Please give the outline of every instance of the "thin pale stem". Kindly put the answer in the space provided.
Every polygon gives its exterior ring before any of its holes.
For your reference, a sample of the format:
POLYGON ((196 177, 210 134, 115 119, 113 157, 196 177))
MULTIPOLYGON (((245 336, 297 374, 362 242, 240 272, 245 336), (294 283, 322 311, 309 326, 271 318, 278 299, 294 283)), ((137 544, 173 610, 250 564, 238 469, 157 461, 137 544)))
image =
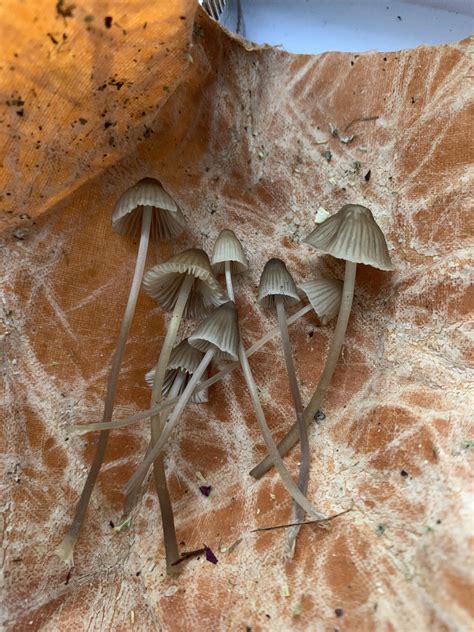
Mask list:
MULTIPOLYGON (((289 383, 295 409, 296 416, 301 448, 298 486, 302 493, 306 495, 309 481, 310 461, 310 453, 308 431, 303 416, 303 408, 302 401, 297 379, 288 331, 286 312, 283 300, 281 296, 275 296, 277 316, 281 332, 282 346, 288 375, 289 383)), ((294 552, 296 540, 300 527, 296 526, 289 530, 287 542, 289 555, 291 558, 294 552)), ((304 512, 300 506, 294 503, 294 522, 301 522, 304 517, 304 512)))
MULTIPOLYGON (((175 343, 178 331, 195 278, 191 275, 186 275, 184 279, 171 317, 155 371, 151 400, 153 406, 160 405, 162 398, 162 388, 172 349, 175 343)), ((166 479, 164 463, 164 455, 160 455, 156 460, 153 466, 153 476, 158 496, 162 520, 167 567, 168 571, 173 568, 173 564, 179 557, 179 553, 175 529, 172 506, 166 479)), ((151 416, 151 438, 152 446, 157 442, 162 431, 163 424, 160 412, 151 416)), ((133 508, 138 495, 125 498, 127 508, 133 508)), ((137 486, 137 493, 141 487, 137 486)))
MULTIPOLYGON (((134 314, 144 270, 148 248, 153 208, 146 205, 143 211, 140 241, 131 287, 120 330, 117 344, 117 348, 113 357, 105 401, 102 422, 107 425, 111 421, 120 371, 124 355, 126 343, 134 314)), ((72 561, 73 551, 85 518, 89 501, 104 459, 109 436, 109 429, 101 431, 96 452, 87 477, 85 484, 76 508, 76 512, 68 531, 56 552, 61 559, 66 562, 72 561)))
POLYGON ((231 262, 227 261, 226 261, 224 265, 225 267, 225 276, 227 291, 230 300, 235 303, 235 297, 233 288, 231 268, 231 262))
POLYGON ((162 451, 168 439, 188 402, 191 398, 195 388, 208 366, 216 352, 216 348, 214 346, 205 353, 196 371, 191 378, 168 419, 158 441, 153 446, 145 458, 140 464, 135 473, 130 479, 125 487, 125 494, 130 494, 136 487, 141 485, 141 482, 146 475, 152 463, 162 451))
MULTIPOLYGON (((178 402, 177 398, 167 398, 166 400, 155 407, 135 414, 126 418, 112 422, 107 428, 122 428, 149 418, 153 414, 172 407, 178 402)), ((240 362, 232 362, 226 367, 199 385, 195 390, 195 394, 207 388, 208 388, 222 379, 227 375, 240 366, 240 362)), ((250 347, 246 351, 246 356, 250 357, 276 336, 280 334, 279 326, 271 330, 250 347)), ((69 432, 81 435, 89 432, 98 431, 104 429, 104 424, 100 423, 94 423, 92 424, 83 424, 70 426, 65 429, 69 432)), ((310 304, 304 307, 287 319, 287 324, 290 325, 296 322, 305 315, 312 309, 310 304)))
MULTIPOLYGON (((165 552, 167 568, 167 573, 171 575, 179 574, 180 569, 176 569, 176 562, 179 557, 179 549, 177 543, 173 511, 171 500, 166 482, 163 458, 163 455, 160 456, 154 463, 154 474, 155 484, 158 491, 158 485, 163 479, 165 482, 165 487, 158 492, 158 497, 160 500, 160 508, 162 519, 165 547, 165 552), (156 472, 157 463, 161 466, 162 472, 162 476, 157 477, 156 472)), ((168 395, 172 398, 178 396, 187 378, 185 372, 180 372, 176 377, 168 395)))
MULTIPOLYGON (((304 419, 306 426, 310 425, 321 406, 330 384, 344 342, 347 326, 351 311, 355 282, 357 263, 346 261, 344 284, 340 309, 330 349, 317 388, 304 412, 304 419)), ((294 425, 278 445, 279 452, 283 457, 298 442, 298 425, 294 425)), ((272 462, 267 456, 261 463, 251 470, 250 474, 257 479, 261 478, 272 466, 272 462)))

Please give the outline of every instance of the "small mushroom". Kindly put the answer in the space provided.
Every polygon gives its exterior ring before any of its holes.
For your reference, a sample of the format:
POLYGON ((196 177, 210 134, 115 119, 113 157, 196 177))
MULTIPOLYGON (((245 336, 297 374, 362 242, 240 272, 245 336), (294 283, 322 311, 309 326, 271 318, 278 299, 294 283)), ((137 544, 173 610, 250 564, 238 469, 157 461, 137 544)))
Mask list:
MULTIPOLYGON (((318 225, 304 241, 322 252, 346 260, 344 283, 340 308, 332 342, 317 388, 304 412, 305 424, 309 425, 320 408, 324 399, 337 363, 344 340, 352 305, 357 264, 362 263, 388 272, 393 269, 384 235, 369 209, 359 205, 345 205, 335 214, 318 225)), ((279 452, 283 456, 298 442, 298 429, 295 424, 278 445, 279 452)), ((252 470, 257 479, 273 465, 268 457, 252 470)))
MULTIPOLYGON (((115 206, 112 217, 112 228, 122 235, 140 239, 135 268, 129 295, 119 334, 116 351, 113 357, 107 390, 102 421, 107 424, 111 422, 119 375, 129 331, 134 314, 147 254, 150 237, 157 240, 170 239, 178 236, 186 226, 185 219, 176 203, 157 180, 145 177, 123 194, 115 206)), ((104 458, 109 436, 108 430, 102 430, 93 462, 77 505, 74 518, 56 553, 66 563, 73 562, 73 550, 83 524, 91 495, 104 458)))
POLYGON ((188 339, 189 344, 203 353, 202 359, 179 399, 173 411, 167 420, 157 441, 153 444, 142 462, 126 485, 125 492, 128 495, 141 485, 141 482, 146 475, 151 464, 162 452, 169 437, 193 393, 196 386, 214 357, 225 360, 237 361, 238 355, 239 334, 236 309, 234 303, 229 301, 222 305, 213 312, 202 322, 188 339))
MULTIPOLYGON (((159 405, 162 399, 162 389, 170 356, 182 318, 200 318, 213 307, 222 304, 227 300, 212 272, 207 254, 202 249, 189 249, 170 258, 167 262, 156 265, 145 274, 143 283, 145 291, 159 302, 161 307, 172 314, 156 367, 152 389, 151 407, 159 405)), ((171 507, 164 477, 163 457, 160 457, 154 466, 154 475, 156 487, 161 490, 163 502, 159 504, 161 508, 168 571, 175 572, 174 563, 179 558, 171 507), (166 492, 169 500, 164 500, 166 492)), ((158 412, 151 417, 151 446, 159 439, 164 423, 158 412)), ((136 503, 140 486, 136 486, 133 494, 127 495, 124 502, 124 515, 128 515, 136 503)))
MULTIPOLYGON (((186 338, 172 350, 169 361, 163 384, 162 393, 163 397, 173 399, 179 397, 199 365, 203 355, 200 351, 191 346, 186 338)), ((208 403, 208 388, 196 391, 191 398, 191 403, 208 403)), ((156 369, 155 367, 146 373, 145 378, 147 384, 152 388, 156 369)))
POLYGON ((211 260, 211 266, 215 274, 225 273, 227 292, 230 300, 235 302, 232 279, 232 274, 238 274, 244 272, 248 269, 248 263, 241 243, 232 230, 228 229, 224 229, 220 233, 215 243, 211 260))
MULTIPOLYGON (((295 283, 284 262, 274 257, 266 263, 260 279, 258 294, 258 301, 261 306, 268 308, 276 308, 277 317, 280 331, 289 384, 296 415, 301 447, 300 464, 298 486, 302 493, 306 494, 309 480, 310 460, 310 453, 308 431, 303 418, 303 406, 294 364, 288 330, 286 306, 290 307, 296 305, 300 300, 295 283)), ((298 520, 303 518, 303 512, 298 510, 299 506, 295 505, 298 520)), ((289 553, 293 551, 293 542, 289 553)))

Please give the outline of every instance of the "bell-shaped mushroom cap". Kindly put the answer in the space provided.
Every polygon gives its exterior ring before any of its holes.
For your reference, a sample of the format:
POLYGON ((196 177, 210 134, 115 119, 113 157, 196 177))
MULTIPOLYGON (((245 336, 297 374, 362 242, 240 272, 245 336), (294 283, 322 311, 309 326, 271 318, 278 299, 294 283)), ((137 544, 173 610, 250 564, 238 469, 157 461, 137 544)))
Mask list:
MULTIPOLYGON (((172 369, 174 370, 167 371, 165 377, 162 388, 162 393, 163 397, 167 397, 169 394, 176 380, 180 374, 189 375, 181 369, 172 369)), ((208 389, 206 388, 193 394, 190 401, 193 403, 208 403, 208 389)), ((145 374, 145 379, 149 387, 152 388, 153 386, 155 374, 155 368, 153 368, 145 374)), ((176 395, 177 396, 181 395, 185 388, 189 379, 185 379, 176 395)), ((202 382, 200 381, 198 385, 202 382)))
POLYGON ((375 220, 370 210, 364 206, 348 204, 344 206, 336 213, 317 226, 304 241, 322 252, 351 262, 367 264, 383 270, 389 270, 393 269, 384 235, 375 220))
POLYGON ((323 324, 327 323, 338 314, 342 295, 342 291, 343 285, 342 281, 330 279, 317 279, 298 284, 298 288, 306 295, 313 309, 323 324))
POLYGON ((183 231, 186 225, 186 221, 180 209, 174 200, 164 189, 158 180, 151 178, 144 178, 129 189, 123 194, 115 205, 112 217, 112 225, 114 230, 120 234, 136 238, 140 236, 143 212, 143 206, 152 206, 153 210, 150 233, 152 239, 159 240, 175 238, 183 231))
POLYGON ((224 229, 219 234, 214 245, 213 253, 211 259, 211 266, 214 273, 219 274, 224 272, 225 268, 225 262, 230 262, 232 273, 242 273, 248 269, 248 262, 241 243, 232 230, 228 229, 224 229))
POLYGON ((213 312, 200 324, 192 335, 188 339, 190 344, 204 353, 213 347, 217 349, 216 358, 223 360, 238 361, 238 349, 240 338, 238 323, 238 317, 235 305, 232 301, 228 301, 213 312))
POLYGON ((183 316, 187 318, 202 318, 211 308, 225 303, 228 299, 224 294, 217 280, 212 273, 208 256, 202 249, 189 249, 171 257, 167 262, 155 266, 144 275, 143 284, 145 291, 159 302, 162 308, 168 311, 172 311, 178 298, 182 284, 186 275, 192 275, 195 280, 192 286, 189 298, 183 316))
POLYGON ((291 306, 301 301, 300 300, 295 283, 284 262, 276 258, 272 258, 266 263, 260 279, 258 294, 258 302, 262 307, 270 308, 275 306, 275 296, 282 296, 285 306, 291 306))
MULTIPOLYGON (((163 396, 167 396, 179 374, 185 373, 190 378, 198 367, 203 356, 203 353, 189 344, 186 338, 181 343, 174 348, 171 353, 163 384, 162 391, 163 396)), ((191 402, 196 403, 204 403, 208 401, 208 389, 204 389, 192 396, 191 402)), ((155 367, 146 373, 145 378, 148 385, 152 388, 155 375, 155 367)), ((184 380, 179 394, 183 391, 188 380, 184 380)))

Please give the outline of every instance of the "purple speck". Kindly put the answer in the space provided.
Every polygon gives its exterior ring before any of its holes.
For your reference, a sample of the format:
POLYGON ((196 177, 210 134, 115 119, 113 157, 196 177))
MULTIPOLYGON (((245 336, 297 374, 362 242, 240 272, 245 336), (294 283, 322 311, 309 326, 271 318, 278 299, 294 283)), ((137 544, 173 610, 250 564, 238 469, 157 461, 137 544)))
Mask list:
POLYGON ((212 563, 212 564, 216 564, 218 563, 218 559, 217 558, 211 549, 206 545, 204 545, 205 553, 206 560, 212 563))
POLYGON ((204 495, 204 496, 209 497, 210 493, 211 493, 212 487, 211 485, 204 485, 199 487, 200 492, 204 495))

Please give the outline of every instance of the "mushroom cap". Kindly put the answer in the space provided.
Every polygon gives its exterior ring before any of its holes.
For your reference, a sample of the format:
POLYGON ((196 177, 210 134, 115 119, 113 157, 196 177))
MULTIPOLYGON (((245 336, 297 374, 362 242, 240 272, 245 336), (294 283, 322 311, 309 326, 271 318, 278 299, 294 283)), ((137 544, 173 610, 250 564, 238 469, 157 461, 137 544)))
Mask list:
POLYGON ((237 361, 240 337, 237 312, 235 305, 232 301, 228 301, 213 312, 201 323, 189 338, 189 343, 194 347, 205 353, 213 347, 217 349, 216 357, 221 360, 237 361))
POLYGON ((244 272, 248 269, 248 262, 241 243, 233 231, 229 229, 224 229, 219 234, 214 245, 213 253, 211 259, 211 266, 214 273, 218 274, 225 272, 225 262, 230 262, 231 271, 236 274, 244 272))
POLYGON ((153 209, 150 233, 152 239, 159 240, 174 238, 181 234, 186 226, 186 221, 180 209, 174 200, 164 189, 159 181, 153 178, 144 178, 123 193, 114 208, 112 216, 112 228, 120 234, 135 238, 140 236, 143 212, 144 206, 151 206, 153 209))
POLYGON ((260 278, 258 293, 258 301, 261 306, 268 308, 275 307, 275 296, 281 296, 286 307, 292 306, 300 302, 300 298, 298 294, 296 285, 284 262, 277 258, 272 258, 266 263, 260 278))
POLYGON ((143 283, 145 291, 159 302, 162 308, 168 311, 172 311, 177 301, 182 284, 186 275, 194 276, 194 280, 186 307, 183 313, 183 318, 203 318, 211 308, 225 303, 228 299, 223 292, 219 283, 212 273, 208 256, 203 250, 192 248, 173 256, 166 262, 157 265, 144 274, 143 283))
POLYGON ((338 280, 328 279, 316 279, 298 284, 298 288, 306 295, 313 309, 324 325, 338 314, 342 295, 343 282, 338 280))
MULTIPOLYGON (((185 339, 174 348, 171 353, 162 388, 162 395, 167 397, 178 375, 185 373, 187 379, 183 381, 182 386, 178 395, 182 393, 189 379, 198 367, 204 354, 189 344, 187 339, 185 339)), ((196 403, 204 403, 208 401, 208 388, 192 395, 191 402, 196 403)), ((146 373, 145 378, 148 385, 152 388, 155 375, 156 367, 154 367, 146 373)))
POLYGON ((363 263, 384 270, 389 270, 393 269, 384 235, 375 220, 370 210, 364 206, 348 204, 344 206, 336 213, 317 226, 303 241, 325 253, 335 257, 356 263, 363 263))

